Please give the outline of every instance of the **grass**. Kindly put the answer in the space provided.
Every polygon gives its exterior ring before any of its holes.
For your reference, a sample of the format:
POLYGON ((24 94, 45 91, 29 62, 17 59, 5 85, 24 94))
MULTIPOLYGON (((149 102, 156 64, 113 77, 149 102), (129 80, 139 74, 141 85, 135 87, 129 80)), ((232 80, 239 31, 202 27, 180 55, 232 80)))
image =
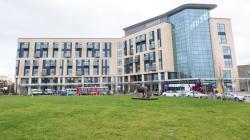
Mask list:
POLYGON ((88 96, 74 97, 42 96, 38 97, 18 96, 2 96, 0 99, 0 140, 19 139, 49 139, 53 140, 58 139, 63 139, 67 140, 72 139, 124 139, 133 140, 146 139, 150 140, 165 139, 199 139, 250 139, 250 104, 236 102, 186 98, 158 97, 161 99, 153 101, 133 100, 128 96, 88 96))

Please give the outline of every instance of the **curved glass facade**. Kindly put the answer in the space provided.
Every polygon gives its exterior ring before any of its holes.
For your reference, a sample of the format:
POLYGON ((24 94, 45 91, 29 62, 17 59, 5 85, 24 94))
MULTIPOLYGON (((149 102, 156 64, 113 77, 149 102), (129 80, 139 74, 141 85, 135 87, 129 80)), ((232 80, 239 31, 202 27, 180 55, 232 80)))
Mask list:
POLYGON ((175 67, 176 71, 181 73, 181 78, 214 78, 214 70, 212 52, 210 35, 209 22, 209 10, 203 9, 186 9, 182 11, 169 17, 169 21, 172 25, 172 30, 175 60, 175 67))

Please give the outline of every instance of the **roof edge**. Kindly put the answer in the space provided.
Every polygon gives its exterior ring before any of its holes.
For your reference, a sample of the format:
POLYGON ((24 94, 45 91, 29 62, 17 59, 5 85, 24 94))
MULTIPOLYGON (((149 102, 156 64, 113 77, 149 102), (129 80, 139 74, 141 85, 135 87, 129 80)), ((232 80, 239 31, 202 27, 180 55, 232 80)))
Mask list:
POLYGON ((151 18, 135 24, 124 28, 122 29, 125 31, 138 26, 144 24, 148 22, 153 21, 162 17, 168 16, 166 17, 168 17, 177 13, 185 9, 206 9, 211 10, 217 7, 217 5, 215 4, 206 4, 190 3, 186 3, 188 4, 184 4, 167 12, 158 16, 151 18))

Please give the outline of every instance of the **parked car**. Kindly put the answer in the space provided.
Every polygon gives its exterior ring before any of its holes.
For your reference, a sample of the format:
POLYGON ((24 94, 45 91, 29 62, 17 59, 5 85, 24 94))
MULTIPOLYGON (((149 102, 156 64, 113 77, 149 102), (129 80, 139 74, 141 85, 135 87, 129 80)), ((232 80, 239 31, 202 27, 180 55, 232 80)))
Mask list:
POLYGON ((157 91, 153 91, 152 94, 154 96, 159 96, 161 94, 157 91))
POLYGON ((219 93, 217 94, 216 95, 217 99, 230 100, 241 101, 245 101, 246 99, 246 97, 238 95, 234 93, 227 93, 221 94, 223 93, 219 93))
POLYGON ((42 95, 43 93, 41 90, 37 89, 31 89, 31 94, 35 96, 42 95))
POLYGON ((186 97, 202 98, 208 98, 208 96, 209 95, 198 92, 194 91, 188 91, 190 92, 186 92, 186 95, 185 93, 186 97))
POLYGON ((66 89, 67 95, 68 96, 74 96, 76 93, 76 89, 66 89))
POLYGON ((165 92, 163 92, 162 95, 165 96, 169 96, 178 97, 183 95, 179 92, 169 91, 165 92))
POLYGON ((67 96, 67 91, 65 90, 58 90, 57 93, 58 95, 63 96, 67 96))
POLYGON ((51 89, 45 89, 45 95, 52 95, 53 94, 53 90, 51 89))

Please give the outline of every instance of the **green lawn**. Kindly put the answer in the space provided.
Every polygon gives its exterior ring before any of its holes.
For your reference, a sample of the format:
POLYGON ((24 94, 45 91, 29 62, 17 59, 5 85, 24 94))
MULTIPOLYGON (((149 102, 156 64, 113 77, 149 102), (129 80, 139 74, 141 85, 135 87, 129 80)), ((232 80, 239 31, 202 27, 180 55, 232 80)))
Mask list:
POLYGON ((63 139, 67 140, 72 139, 124 139, 133 140, 146 139, 150 140, 165 139, 198 139, 196 140, 205 139, 250 139, 250 104, 236 102, 200 99, 184 98, 159 97, 159 100, 151 101, 133 100, 128 96, 92 96, 70 97, 49 96, 45 97, 36 97, 0 96, 0 140, 17 139, 49 139, 53 140, 58 139, 63 139))

